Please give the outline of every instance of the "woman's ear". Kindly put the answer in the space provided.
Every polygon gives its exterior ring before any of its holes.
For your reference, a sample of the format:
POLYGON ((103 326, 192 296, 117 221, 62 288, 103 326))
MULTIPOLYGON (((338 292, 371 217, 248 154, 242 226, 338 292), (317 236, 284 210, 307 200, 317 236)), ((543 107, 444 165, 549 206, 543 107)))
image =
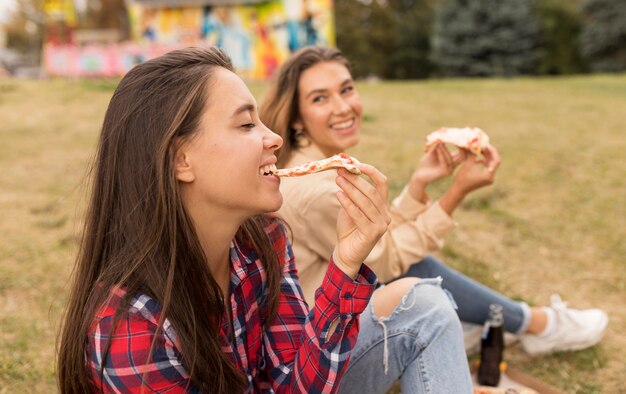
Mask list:
POLYGON ((177 180, 182 182, 189 183, 193 182, 195 179, 195 175, 193 171, 192 165, 190 163, 189 157, 184 147, 179 147, 176 152, 175 157, 175 168, 176 176, 177 180))

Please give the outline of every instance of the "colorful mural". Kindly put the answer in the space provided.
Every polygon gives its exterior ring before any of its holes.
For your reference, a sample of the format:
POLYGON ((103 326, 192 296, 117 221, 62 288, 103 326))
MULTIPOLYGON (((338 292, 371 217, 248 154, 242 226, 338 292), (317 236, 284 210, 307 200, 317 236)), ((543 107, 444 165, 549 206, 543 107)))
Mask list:
POLYGON ((164 45, 156 44, 145 46, 134 43, 125 43, 127 44, 95 45, 81 47, 74 45, 61 45, 47 44, 44 48, 43 62, 48 76, 79 77, 115 77, 122 76, 134 66, 146 60, 163 54, 172 50, 180 48, 184 45, 164 45))
POLYGON ((333 10, 333 0, 274 0, 255 5, 190 7, 180 8, 148 7, 138 2, 129 2, 129 16, 133 43, 113 46, 74 48, 52 45, 46 46, 45 55, 46 68, 51 75, 99 75, 108 76, 121 75, 138 62, 176 48, 187 46, 217 46, 223 49, 230 55, 237 70, 242 76, 254 79, 267 79, 292 51, 306 45, 318 44, 334 46, 335 42, 333 10))

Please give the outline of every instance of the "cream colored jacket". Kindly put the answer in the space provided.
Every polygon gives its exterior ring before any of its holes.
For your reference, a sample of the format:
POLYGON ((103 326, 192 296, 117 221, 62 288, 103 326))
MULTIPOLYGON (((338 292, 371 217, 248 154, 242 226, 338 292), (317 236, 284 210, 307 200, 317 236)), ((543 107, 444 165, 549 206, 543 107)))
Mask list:
MULTIPOLYGON (((281 191, 285 200, 278 214, 290 225, 295 260, 305 298, 310 305, 313 303, 315 290, 320 286, 327 269, 327 264, 337 241, 336 230, 336 222, 340 206, 335 194, 339 189, 335 182, 336 171, 326 171, 301 177, 289 177, 281 178, 281 191)), ((404 273, 410 265, 417 262, 430 252, 440 249, 443 245, 445 235, 456 226, 454 221, 443 211, 438 202, 430 204, 424 204, 415 200, 405 187, 399 196, 393 200, 390 210, 392 220, 388 230, 375 246, 365 262, 378 276, 379 281, 386 282, 404 273)), ((294 151, 286 167, 291 167, 315 160, 324 159, 324 155, 316 146, 310 145, 294 151)))

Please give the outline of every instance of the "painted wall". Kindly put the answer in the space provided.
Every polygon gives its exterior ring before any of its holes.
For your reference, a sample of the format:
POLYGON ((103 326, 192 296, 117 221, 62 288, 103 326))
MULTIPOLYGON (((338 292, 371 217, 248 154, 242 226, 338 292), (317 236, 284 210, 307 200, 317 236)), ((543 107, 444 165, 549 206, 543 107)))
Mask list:
POLYGON ((82 47, 74 45, 63 45, 45 44, 44 49, 44 55, 43 59, 46 72, 49 76, 74 77, 118 77, 123 75, 136 65, 148 59, 159 56, 169 51, 183 47, 182 45, 171 45, 155 44, 146 46, 135 43, 127 43, 123 44, 95 45, 82 47))
POLYGON ((122 75, 136 63, 174 49, 187 46, 217 46, 223 49, 230 55, 237 70, 242 76, 254 79, 267 79, 291 52, 303 46, 315 44, 335 46, 333 0, 274 0, 259 5, 223 7, 159 8, 147 8, 135 3, 128 4, 132 39, 133 43, 120 45, 78 48, 69 46, 47 45, 44 52, 46 70, 51 75, 80 76, 113 76, 122 75))

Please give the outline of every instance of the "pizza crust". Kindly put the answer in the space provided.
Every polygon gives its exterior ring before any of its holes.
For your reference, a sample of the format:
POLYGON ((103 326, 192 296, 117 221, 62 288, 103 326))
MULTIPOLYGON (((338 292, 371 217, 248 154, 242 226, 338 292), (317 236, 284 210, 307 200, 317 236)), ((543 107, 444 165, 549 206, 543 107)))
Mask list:
POLYGON ((429 150, 439 142, 452 144, 460 148, 466 149, 477 155, 479 155, 489 144, 489 138, 485 132, 482 129, 475 127, 455 128, 447 127, 443 127, 429 134, 426 138, 425 152, 429 150))
POLYGON ((295 167, 279 169, 274 172, 274 175, 281 177, 301 176, 332 169, 344 168, 348 171, 354 174, 362 174, 358 166, 360 163, 357 159, 344 153, 341 153, 328 158, 316 161, 309 162, 295 167))

